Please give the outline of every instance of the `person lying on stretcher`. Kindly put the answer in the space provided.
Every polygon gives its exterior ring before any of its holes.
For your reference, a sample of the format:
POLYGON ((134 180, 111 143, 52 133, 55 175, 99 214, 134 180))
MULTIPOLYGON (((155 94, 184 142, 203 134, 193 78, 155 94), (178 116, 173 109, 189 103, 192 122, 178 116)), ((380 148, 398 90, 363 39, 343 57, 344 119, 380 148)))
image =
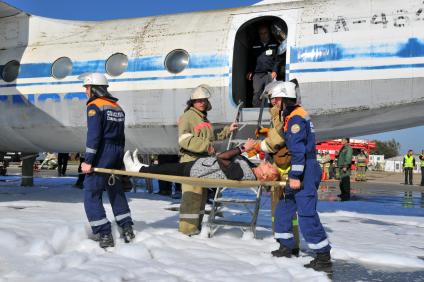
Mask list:
POLYGON ((280 175, 278 169, 268 162, 263 162, 256 166, 240 154, 253 149, 256 145, 256 141, 252 139, 248 139, 246 143, 212 157, 206 157, 200 158, 194 161, 182 163, 172 163, 150 166, 140 163, 137 157, 137 149, 132 156, 129 150, 124 154, 124 162, 126 171, 147 173, 204 178, 239 180, 279 181, 280 175))

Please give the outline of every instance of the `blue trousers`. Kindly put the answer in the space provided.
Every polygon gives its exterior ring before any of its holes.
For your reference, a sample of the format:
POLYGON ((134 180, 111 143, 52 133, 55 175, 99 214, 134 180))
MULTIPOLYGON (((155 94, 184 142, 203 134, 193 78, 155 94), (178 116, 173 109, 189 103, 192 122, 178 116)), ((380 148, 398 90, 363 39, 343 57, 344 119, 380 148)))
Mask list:
POLYGON ((302 183, 303 187, 299 190, 293 190, 288 187, 285 188, 285 195, 277 205, 275 213, 275 237, 280 244, 290 249, 295 248, 295 242, 293 234, 293 228, 292 219, 297 211, 298 217, 299 227, 304 238, 308 244, 308 247, 318 253, 329 252, 331 248, 325 231, 321 223, 316 209, 318 198, 317 190, 319 186, 321 172, 318 163, 311 162, 306 164, 305 171, 302 183))
MULTIPOLYGON (((102 199, 103 191, 106 190, 108 194, 110 203, 117 223, 120 227, 124 227, 128 225, 133 225, 127 199, 123 190, 121 181, 117 178, 113 186, 108 185, 109 174, 93 173, 86 175, 84 182, 84 205, 87 217, 94 234, 106 234, 111 232, 111 224, 107 219, 102 199)), ((118 168, 122 163, 122 154, 123 150, 122 146, 112 145, 107 145, 102 148, 101 155, 105 157, 100 157, 96 164, 97 167, 118 168)))

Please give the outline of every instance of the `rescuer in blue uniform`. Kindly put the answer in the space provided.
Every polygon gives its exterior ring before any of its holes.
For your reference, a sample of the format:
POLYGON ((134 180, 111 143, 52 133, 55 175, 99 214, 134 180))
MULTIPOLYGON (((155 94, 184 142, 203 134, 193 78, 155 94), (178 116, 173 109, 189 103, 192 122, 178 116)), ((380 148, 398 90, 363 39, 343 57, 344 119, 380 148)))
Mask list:
POLYGON ((84 205, 88 220, 95 235, 99 234, 98 240, 101 248, 114 247, 114 242, 111 230, 111 225, 106 216, 102 201, 103 190, 107 191, 117 225, 122 229, 122 235, 126 243, 130 242, 135 236, 132 227, 133 223, 125 194, 123 190, 121 181, 117 178, 113 183, 109 183, 109 175, 91 172, 93 167, 116 169, 121 169, 124 152, 125 140, 124 128, 125 124, 125 114, 121 108, 117 103, 118 99, 112 96, 107 90, 108 86, 108 82, 105 76, 99 73, 92 73, 81 76, 86 93, 89 98, 87 105, 87 126, 88 126, 85 156, 85 160, 81 167, 82 171, 87 174, 84 183, 84 205))
POLYGON ((273 97, 281 97, 283 106, 283 133, 286 144, 291 155, 291 168, 289 172, 289 181, 288 185, 285 189, 284 196, 277 205, 275 215, 275 237, 280 244, 280 248, 272 252, 272 255, 278 257, 292 257, 292 248, 295 248, 295 244, 292 221, 294 214, 298 211, 299 226, 303 236, 308 244, 309 248, 317 253, 317 257, 304 267, 327 271, 331 269, 330 245, 325 231, 321 223, 316 209, 318 197, 317 190, 319 186, 321 175, 321 169, 316 157, 315 137, 315 133, 313 125, 307 113, 300 105, 296 104, 296 97, 295 84, 291 82, 280 82, 271 90, 273 97))

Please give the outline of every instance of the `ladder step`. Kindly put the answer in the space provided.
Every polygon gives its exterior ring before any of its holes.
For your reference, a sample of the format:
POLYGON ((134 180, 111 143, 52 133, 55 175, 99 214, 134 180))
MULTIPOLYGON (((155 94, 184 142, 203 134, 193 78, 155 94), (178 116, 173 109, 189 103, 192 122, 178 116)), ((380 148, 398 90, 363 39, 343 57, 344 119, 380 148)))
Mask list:
POLYGON ((216 199, 215 202, 220 203, 226 203, 243 204, 256 204, 257 202, 257 200, 250 200, 240 199, 222 198, 218 198, 220 199, 216 199))
POLYGON ((222 226, 240 227, 247 227, 245 228, 251 227, 252 224, 249 222, 239 222, 235 221, 219 220, 212 220, 208 222, 210 223, 208 224, 222 226))

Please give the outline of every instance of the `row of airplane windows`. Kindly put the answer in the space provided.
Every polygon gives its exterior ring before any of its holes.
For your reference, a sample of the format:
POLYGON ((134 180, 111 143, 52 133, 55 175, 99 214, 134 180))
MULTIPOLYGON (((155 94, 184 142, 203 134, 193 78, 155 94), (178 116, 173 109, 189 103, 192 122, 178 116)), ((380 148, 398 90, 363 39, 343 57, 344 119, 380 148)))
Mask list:
MULTIPOLYGON (((175 74, 182 72, 187 66, 189 62, 189 55, 187 51, 180 49, 176 49, 167 54, 164 61, 164 66, 170 73, 175 74)), ((124 73, 128 67, 128 56, 122 53, 115 53, 106 60, 105 67, 105 72, 111 76, 118 76, 124 73)), ((63 79, 72 73, 73 63, 69 57, 61 57, 54 61, 51 67, 51 76, 57 79, 63 79)), ((6 82, 13 82, 19 77, 20 64, 17 60, 12 60, 4 65, 1 71, 1 78, 6 82)))

